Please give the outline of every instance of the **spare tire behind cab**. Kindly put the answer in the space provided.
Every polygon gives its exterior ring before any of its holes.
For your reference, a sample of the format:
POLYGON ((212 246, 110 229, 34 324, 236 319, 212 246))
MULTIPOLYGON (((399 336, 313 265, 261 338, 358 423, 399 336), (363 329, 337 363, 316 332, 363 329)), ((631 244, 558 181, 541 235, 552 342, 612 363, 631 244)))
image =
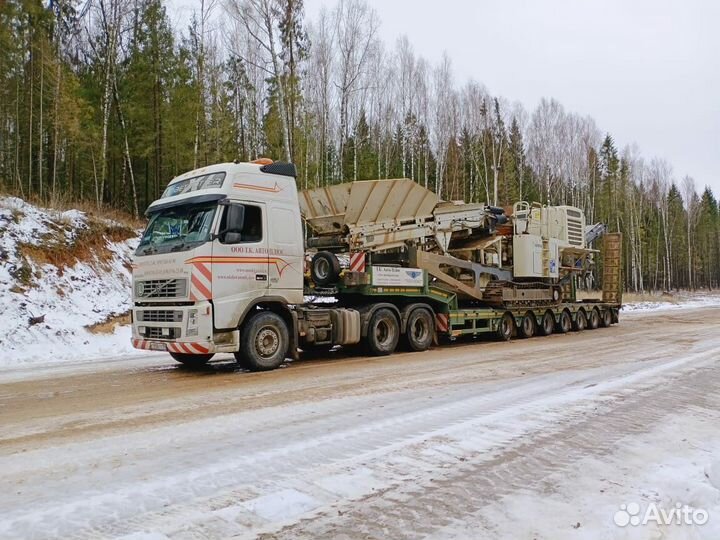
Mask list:
POLYGON ((335 254, 325 251, 320 251, 314 255, 311 261, 311 276, 312 280, 316 285, 323 286, 331 285, 337 282, 341 271, 340 263, 335 254))

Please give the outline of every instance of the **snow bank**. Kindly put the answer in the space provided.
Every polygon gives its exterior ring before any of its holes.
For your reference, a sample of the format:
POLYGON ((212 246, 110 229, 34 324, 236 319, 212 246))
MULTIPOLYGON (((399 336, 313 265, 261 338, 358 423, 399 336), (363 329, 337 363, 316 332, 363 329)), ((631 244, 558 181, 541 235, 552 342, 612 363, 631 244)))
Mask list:
POLYGON ((85 360, 112 355, 138 354, 130 345, 130 328, 123 325, 106 334, 91 333, 87 327, 127 312, 130 307, 130 279, 129 260, 138 240, 134 231, 112 220, 92 218, 77 210, 63 212, 36 207, 17 198, 0 197, 0 302, 3 323, 0 327, 0 369, 20 365, 85 360), (41 323, 30 324, 30 317, 44 317, 41 323))
POLYGON ((681 309, 699 308, 706 307, 716 307, 720 306, 720 293, 699 293, 679 296, 670 301, 651 301, 629 302, 625 303, 622 308, 623 314, 635 312, 648 312, 669 311, 681 309))

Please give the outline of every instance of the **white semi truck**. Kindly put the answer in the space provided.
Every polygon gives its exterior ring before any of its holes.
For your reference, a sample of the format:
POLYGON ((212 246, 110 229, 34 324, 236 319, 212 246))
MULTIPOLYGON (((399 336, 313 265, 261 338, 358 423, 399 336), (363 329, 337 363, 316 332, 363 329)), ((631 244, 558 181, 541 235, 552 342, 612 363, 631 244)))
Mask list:
POLYGON ((616 323, 621 302, 619 233, 604 235, 602 300, 576 301, 576 285, 591 276, 597 251, 589 244, 605 232, 601 225, 587 226, 581 209, 564 206, 549 207, 521 202, 506 210, 483 205, 441 201, 435 194, 408 179, 360 181, 297 193, 295 165, 264 159, 249 163, 223 163, 191 171, 172 180, 161 197, 147 208, 149 222, 133 259, 132 341, 135 348, 166 351, 176 360, 189 365, 203 365, 217 353, 233 353, 241 365, 253 370, 271 370, 305 350, 360 345, 372 355, 389 355, 401 344, 406 350, 419 351, 463 335, 492 334, 501 339, 592 329, 616 323))

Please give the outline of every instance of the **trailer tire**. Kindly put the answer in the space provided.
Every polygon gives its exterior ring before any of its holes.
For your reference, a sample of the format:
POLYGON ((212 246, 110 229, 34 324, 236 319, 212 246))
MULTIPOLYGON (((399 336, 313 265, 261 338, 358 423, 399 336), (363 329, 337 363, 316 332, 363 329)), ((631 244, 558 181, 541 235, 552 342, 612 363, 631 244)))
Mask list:
POLYGON ((521 323, 518 328, 518 333, 521 338, 530 338, 534 336, 536 332, 537 325, 534 313, 529 311, 524 315, 521 323))
POLYGON ((515 321, 513 315, 509 312, 505 312, 499 322, 498 326, 495 333, 497 338, 502 341, 508 341, 512 338, 515 331, 515 321))
POLYGON ((602 312, 602 313, 600 321, 600 325, 603 327, 607 327, 611 326, 612 322, 612 314, 610 310, 611 309, 607 309, 602 312))
POLYGON ((593 308, 590 313, 588 320, 588 329, 592 330, 597 329, 600 325, 600 316, 597 308, 593 308))
POLYGON ((241 333, 241 344, 239 353, 234 353, 239 365, 254 371, 267 371, 275 369, 281 365, 285 360, 289 344, 289 333, 286 322, 275 312, 262 310, 252 316, 243 327, 241 333))
POLYGON ((407 320, 406 325, 405 341, 408 347, 412 351, 419 352, 424 351, 429 349, 432 343, 435 330, 433 316, 430 311, 424 308, 418 308, 413 310, 407 320))
POLYGON ((554 316, 552 312, 548 310, 544 314, 542 319, 542 323, 539 327, 538 330, 541 335, 546 336, 550 335, 553 333, 555 325, 555 320, 554 316))
POLYGON ((365 342, 368 352, 374 356, 384 356, 392 354, 396 350, 400 335, 400 326, 396 315, 389 308, 380 308, 373 313, 369 321, 365 342))
POLYGON ((586 313, 583 308, 577 311, 575 319, 573 323, 573 330, 579 332, 585 330, 587 326, 587 317, 586 313))
POLYGON ((170 356, 175 360, 185 365, 192 367, 199 367, 205 365, 215 354, 189 354, 181 353, 169 352, 170 356))
POLYGON ((337 282, 341 271, 340 263, 335 254, 325 251, 320 251, 314 255, 311 261, 311 276, 312 280, 316 285, 323 286, 331 285, 337 282))
POLYGON ((557 324, 557 328, 558 332, 563 333, 568 333, 572 328, 573 323, 572 318, 569 311, 566 308, 561 314, 559 320, 557 324))

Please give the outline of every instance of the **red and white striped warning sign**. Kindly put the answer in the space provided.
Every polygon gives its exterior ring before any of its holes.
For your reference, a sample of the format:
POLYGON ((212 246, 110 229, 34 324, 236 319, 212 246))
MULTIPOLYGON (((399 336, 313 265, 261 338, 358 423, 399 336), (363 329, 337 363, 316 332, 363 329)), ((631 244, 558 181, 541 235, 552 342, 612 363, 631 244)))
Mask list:
POLYGON ((365 272, 365 252, 352 252, 350 258, 350 271, 355 272, 365 272))
POLYGON ((212 275, 209 263, 199 262, 194 262, 191 277, 191 283, 190 300, 195 301, 209 300, 213 296, 211 295, 212 285, 212 275))
POLYGON ((448 314, 437 313, 436 316, 436 327, 437 331, 442 332, 448 332, 449 328, 448 321, 448 314))

